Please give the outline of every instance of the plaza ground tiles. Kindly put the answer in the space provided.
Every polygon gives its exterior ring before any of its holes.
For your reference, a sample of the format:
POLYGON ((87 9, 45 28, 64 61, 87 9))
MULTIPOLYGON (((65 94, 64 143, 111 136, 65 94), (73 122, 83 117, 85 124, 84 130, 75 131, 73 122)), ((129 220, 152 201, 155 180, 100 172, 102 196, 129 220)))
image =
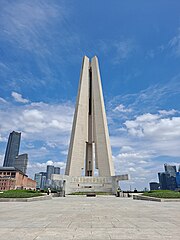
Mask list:
POLYGON ((109 239, 135 239, 139 240, 144 239, 167 239, 180 240, 180 219, 179 215, 180 211, 180 202, 163 202, 165 203, 134 200, 130 198, 117 198, 113 196, 101 196, 88 198, 83 196, 67 196, 64 198, 53 198, 52 200, 48 200, 33 202, 0 202, 0 239, 3 240, 7 239, 12 240, 21 239, 25 240, 72 239, 100 239, 104 240, 109 239))

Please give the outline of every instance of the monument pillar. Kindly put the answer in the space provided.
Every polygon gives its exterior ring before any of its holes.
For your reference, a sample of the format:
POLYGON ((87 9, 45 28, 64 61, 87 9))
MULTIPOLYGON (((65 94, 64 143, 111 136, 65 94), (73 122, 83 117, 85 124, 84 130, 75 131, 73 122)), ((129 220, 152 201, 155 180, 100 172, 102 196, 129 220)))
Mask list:
POLYGON ((99 176, 103 177, 103 176, 107 177, 114 176, 114 168, 112 160, 112 156, 110 144, 109 135, 106 116, 104 102, 99 69, 98 61, 97 56, 93 57, 91 61, 85 56, 83 60, 78 93, 75 112, 74 117, 68 156, 67 164, 65 174, 71 176, 80 176, 83 168, 86 176, 94 176, 94 164, 99 172, 99 176))

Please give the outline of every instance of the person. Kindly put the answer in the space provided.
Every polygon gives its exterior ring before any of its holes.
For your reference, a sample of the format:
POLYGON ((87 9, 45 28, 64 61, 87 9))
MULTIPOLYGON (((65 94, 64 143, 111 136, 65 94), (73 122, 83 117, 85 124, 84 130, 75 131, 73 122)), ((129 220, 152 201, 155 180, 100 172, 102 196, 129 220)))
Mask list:
POLYGON ((121 191, 120 187, 117 188, 117 192, 116 196, 119 197, 120 197, 120 191, 121 191))
POLYGON ((51 190, 52 189, 48 188, 47 193, 47 195, 51 195, 51 190))

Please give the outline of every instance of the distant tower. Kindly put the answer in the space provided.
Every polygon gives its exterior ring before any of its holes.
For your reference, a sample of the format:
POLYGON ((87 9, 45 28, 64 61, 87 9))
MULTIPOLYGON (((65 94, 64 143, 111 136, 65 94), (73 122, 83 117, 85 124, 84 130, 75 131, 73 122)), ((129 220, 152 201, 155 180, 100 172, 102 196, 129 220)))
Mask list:
POLYGON ((85 172, 85 176, 94 176, 94 158, 95 160, 95 168, 98 169, 99 175, 101 177, 107 177, 114 176, 114 168, 112 160, 112 156, 109 136, 106 116, 104 103, 101 82, 97 56, 93 57, 91 61, 85 56, 83 60, 82 68, 77 99, 70 142, 67 162, 66 167, 65 174, 71 176, 81 176, 83 171, 85 172))
POLYGON ((176 166, 174 165, 175 166, 171 165, 165 164, 164 165, 165 172, 171 174, 169 175, 175 177, 176 175, 177 169, 176 171, 176 166))
POLYGON ((20 133, 13 131, 9 136, 4 159, 3 167, 14 167, 15 162, 17 155, 18 157, 19 149, 20 145, 21 133, 20 133))
POLYGON ((54 174, 60 174, 60 167, 54 167, 54 174))
POLYGON ((28 161, 28 154, 26 153, 24 154, 18 155, 15 160, 15 162, 14 167, 20 170, 25 174, 26 174, 28 161))
POLYGON ((54 174, 54 166, 52 165, 47 165, 47 172, 46 170, 47 176, 46 175, 47 179, 47 180, 51 180, 51 175, 54 174))

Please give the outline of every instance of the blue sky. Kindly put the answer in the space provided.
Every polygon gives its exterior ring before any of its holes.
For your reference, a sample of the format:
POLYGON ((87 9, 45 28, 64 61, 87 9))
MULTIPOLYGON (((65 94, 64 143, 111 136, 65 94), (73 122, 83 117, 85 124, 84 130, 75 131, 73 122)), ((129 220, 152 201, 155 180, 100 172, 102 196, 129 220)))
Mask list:
POLYGON ((180 2, 175 0, 158 0, 146 1, 142 0, 130 1, 114 0, 110 1, 82 0, 71 1, 49 0, 30 1, 14 0, 0 0, 0 124, 0 161, 3 162, 5 149, 9 133, 14 130, 22 132, 21 153, 25 152, 29 153, 29 174, 32 178, 35 172, 44 170, 47 163, 54 164, 64 169, 65 165, 80 72, 82 59, 85 54, 89 57, 98 56, 100 67, 114 162, 117 174, 129 173, 131 177, 130 181, 122 183, 123 188, 136 187, 140 189, 148 186, 148 182, 157 180, 157 172, 162 171, 164 162, 180 165, 180 25, 180 2))

